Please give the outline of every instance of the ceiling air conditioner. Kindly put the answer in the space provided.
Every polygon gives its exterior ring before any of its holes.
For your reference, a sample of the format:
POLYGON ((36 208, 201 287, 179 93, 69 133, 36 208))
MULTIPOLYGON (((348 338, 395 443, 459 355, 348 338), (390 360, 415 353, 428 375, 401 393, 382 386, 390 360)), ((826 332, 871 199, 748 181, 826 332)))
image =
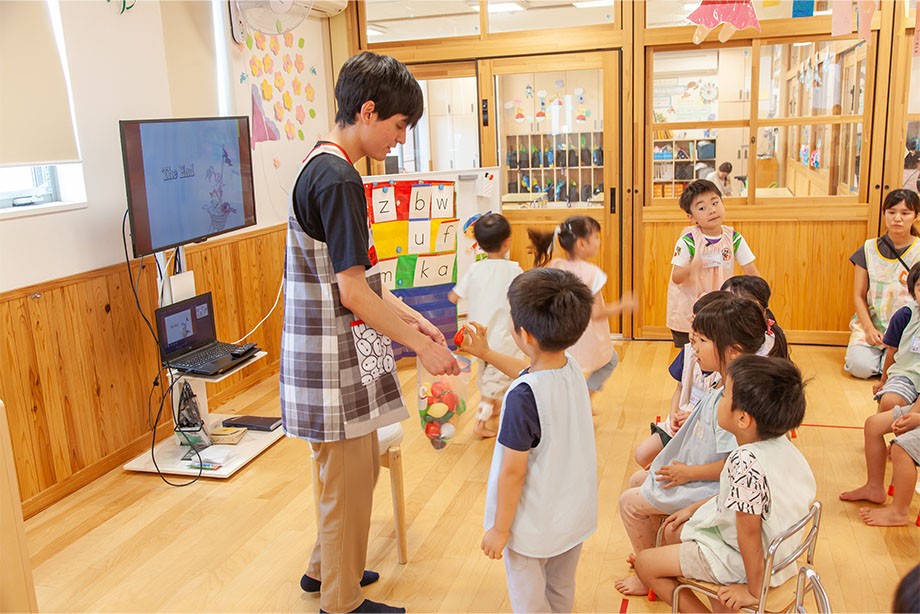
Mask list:
POLYGON ((314 0, 313 8, 313 12, 322 17, 331 17, 344 11, 347 7, 347 0, 314 0))

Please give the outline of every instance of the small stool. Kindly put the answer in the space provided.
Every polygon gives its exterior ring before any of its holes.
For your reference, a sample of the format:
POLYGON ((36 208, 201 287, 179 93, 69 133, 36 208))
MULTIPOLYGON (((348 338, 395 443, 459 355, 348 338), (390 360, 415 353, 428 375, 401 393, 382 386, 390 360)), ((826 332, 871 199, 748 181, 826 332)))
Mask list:
MULTIPOLYGON (((390 470, 392 499, 397 546, 397 558, 399 564, 407 564, 407 548, 404 487, 403 474, 400 445, 404 437, 404 432, 400 422, 378 429, 377 433, 379 449, 381 453, 380 464, 390 470)), ((317 518, 317 527, 319 524, 319 494, 317 485, 319 484, 319 466, 311 453, 311 460, 314 489, 314 501, 317 518)))
POLYGON ((381 465, 390 470, 392 499, 397 546, 397 559, 400 564, 407 564, 407 545, 405 511, 404 483, 400 444, 403 440, 404 432, 400 422, 377 429, 378 444, 381 454, 381 465))

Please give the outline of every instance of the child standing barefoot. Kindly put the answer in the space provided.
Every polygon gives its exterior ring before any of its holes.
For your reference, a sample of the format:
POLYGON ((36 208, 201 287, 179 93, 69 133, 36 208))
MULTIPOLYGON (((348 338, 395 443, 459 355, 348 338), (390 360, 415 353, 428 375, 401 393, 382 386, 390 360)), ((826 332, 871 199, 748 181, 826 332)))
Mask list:
MULTIPOLYGON (((643 551, 637 556, 636 569, 640 579, 669 604, 679 575, 724 585, 717 593, 720 604, 733 610, 755 606, 759 600, 765 564, 764 546, 805 516, 816 493, 816 482, 807 461, 785 434, 801 424, 805 409, 804 385, 798 368, 788 360, 744 355, 728 366, 724 392, 718 408, 718 424, 734 435, 739 445, 729 456, 721 473, 718 495, 687 507, 672 515, 665 522, 664 536, 669 545, 643 551)), ((704 604, 689 591, 680 595, 679 612, 705 612, 704 604)), ((769 584, 778 586, 795 575, 797 569, 792 565, 773 575, 769 584)), ((781 561, 797 547, 799 540, 789 539, 778 549, 774 560, 781 561)))

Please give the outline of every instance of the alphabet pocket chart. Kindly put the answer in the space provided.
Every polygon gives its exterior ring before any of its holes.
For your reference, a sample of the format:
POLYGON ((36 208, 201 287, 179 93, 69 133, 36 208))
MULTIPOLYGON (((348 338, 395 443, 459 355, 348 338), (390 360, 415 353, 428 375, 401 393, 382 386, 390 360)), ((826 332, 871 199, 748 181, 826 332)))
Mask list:
MULTIPOLYGON (((382 285, 429 319, 444 335, 450 345, 457 330, 457 308, 446 298, 457 280, 457 236, 459 224, 456 208, 455 185, 453 181, 419 180, 411 181, 391 180, 365 183, 369 220, 380 271, 382 285)), ((393 343, 394 354, 397 359, 414 354, 409 349, 393 343)))

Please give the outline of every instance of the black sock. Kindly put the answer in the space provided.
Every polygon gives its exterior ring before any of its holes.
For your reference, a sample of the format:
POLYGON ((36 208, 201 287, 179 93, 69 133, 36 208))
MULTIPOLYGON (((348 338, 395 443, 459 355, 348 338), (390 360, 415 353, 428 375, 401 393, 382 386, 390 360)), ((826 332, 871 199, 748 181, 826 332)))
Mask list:
MULTIPOLYGON (((387 605, 387 604, 375 602, 367 599, 365 599, 360 605, 349 614, 356 613, 387 614, 405 614, 406 609, 387 605)), ((320 614, 326 614, 324 610, 320 610, 320 614)))
MULTIPOLYGON (((300 582, 302 590, 309 593, 319 592, 321 588, 321 581, 304 574, 300 582)), ((364 570, 360 583, 360 586, 364 587, 376 582, 379 578, 379 573, 371 570, 364 570)))

